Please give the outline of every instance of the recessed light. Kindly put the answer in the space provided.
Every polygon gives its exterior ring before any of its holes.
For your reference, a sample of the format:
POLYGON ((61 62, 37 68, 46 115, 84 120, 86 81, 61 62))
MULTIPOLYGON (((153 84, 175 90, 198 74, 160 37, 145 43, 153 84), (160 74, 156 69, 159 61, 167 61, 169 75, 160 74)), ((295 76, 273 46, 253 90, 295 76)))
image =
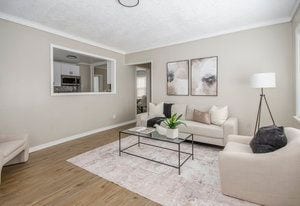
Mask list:
POLYGON ((119 4, 120 4, 125 7, 129 7, 130 8, 138 6, 140 2, 138 1, 140 0, 118 0, 119 4))
POLYGON ((73 55, 67 55, 66 57, 69 59, 77 59, 77 56, 73 55))

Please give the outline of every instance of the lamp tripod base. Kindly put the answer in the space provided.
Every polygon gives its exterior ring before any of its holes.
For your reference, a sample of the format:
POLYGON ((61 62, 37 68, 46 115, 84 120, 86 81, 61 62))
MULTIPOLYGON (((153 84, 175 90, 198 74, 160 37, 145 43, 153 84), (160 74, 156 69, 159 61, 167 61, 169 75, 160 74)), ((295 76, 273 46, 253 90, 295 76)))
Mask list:
POLYGON ((263 88, 261 88, 261 91, 259 104, 257 116, 256 121, 255 127, 254 134, 255 135, 260 126, 261 113, 262 101, 264 101, 265 102, 269 113, 273 123, 274 126, 275 124, 275 122, 270 109, 268 102, 265 95, 263 91, 263 88))

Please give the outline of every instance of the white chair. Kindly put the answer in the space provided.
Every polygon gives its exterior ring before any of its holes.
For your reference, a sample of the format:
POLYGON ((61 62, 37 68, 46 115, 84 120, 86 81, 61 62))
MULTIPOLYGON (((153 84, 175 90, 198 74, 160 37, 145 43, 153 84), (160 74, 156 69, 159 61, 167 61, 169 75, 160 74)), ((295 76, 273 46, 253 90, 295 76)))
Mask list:
POLYGON ((264 205, 281 206, 300 206, 300 130, 293 128, 285 128, 285 132, 288 142, 286 146, 273 152, 260 154, 254 154, 249 145, 252 138, 247 136, 229 135, 228 139, 229 141, 225 147, 224 151, 220 152, 219 157, 219 166, 222 192, 226 195, 264 205))
POLYGON ((29 154, 28 135, 0 135, 0 185, 1 183, 1 177, 2 167, 4 166, 25 162, 28 160, 29 154))

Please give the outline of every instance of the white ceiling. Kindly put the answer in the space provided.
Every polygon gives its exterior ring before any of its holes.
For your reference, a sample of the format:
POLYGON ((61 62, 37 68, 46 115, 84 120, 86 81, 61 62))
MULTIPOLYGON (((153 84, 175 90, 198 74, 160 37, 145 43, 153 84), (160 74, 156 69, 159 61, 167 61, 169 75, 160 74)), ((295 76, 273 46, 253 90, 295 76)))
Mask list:
POLYGON ((0 0, 0 18, 12 20, 30 25, 34 27, 71 37, 91 44, 98 45, 117 51, 124 53, 128 53, 184 42, 257 27, 290 21, 297 5, 299 0, 184 0, 140 0, 140 5, 134 8, 127 8, 123 7, 115 0, 50 0, 46 1, 32 0, 0 0))
POLYGON ((56 61, 64 62, 68 63, 79 64, 79 63, 84 64, 92 64, 101 62, 105 64, 107 60, 90 56, 78 53, 71 51, 61 49, 57 48, 54 48, 53 51, 53 60, 56 61), (71 55, 78 57, 75 59, 70 59, 66 56, 71 55))

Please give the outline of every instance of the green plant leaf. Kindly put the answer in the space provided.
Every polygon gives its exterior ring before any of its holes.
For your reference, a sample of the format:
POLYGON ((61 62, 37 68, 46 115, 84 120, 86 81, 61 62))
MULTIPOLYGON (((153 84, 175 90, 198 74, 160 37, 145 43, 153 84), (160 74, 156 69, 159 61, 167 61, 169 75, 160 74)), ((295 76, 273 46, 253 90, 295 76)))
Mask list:
POLYGON ((177 122, 182 116, 182 114, 180 114, 176 119, 177 122))
POLYGON ((179 115, 179 117, 177 113, 174 114, 169 118, 164 121, 164 122, 168 128, 173 129, 177 128, 178 125, 184 124, 185 126, 187 125, 183 122, 179 120, 182 116, 182 114, 179 115))

